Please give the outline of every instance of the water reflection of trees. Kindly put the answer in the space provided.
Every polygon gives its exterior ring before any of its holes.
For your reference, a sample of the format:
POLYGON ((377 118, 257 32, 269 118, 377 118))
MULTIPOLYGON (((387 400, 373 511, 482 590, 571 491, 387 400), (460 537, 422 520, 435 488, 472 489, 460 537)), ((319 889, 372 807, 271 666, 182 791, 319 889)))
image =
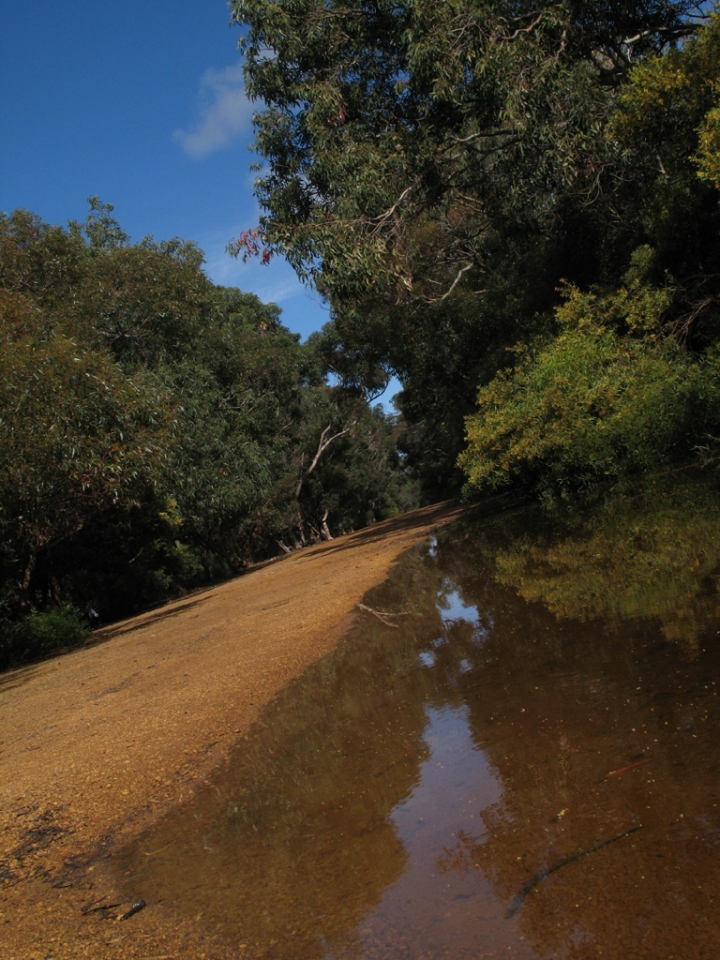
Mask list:
POLYGON ((474 743, 484 753, 503 788, 502 801, 482 811, 483 836, 461 833, 438 857, 438 871, 483 871, 498 892, 498 931, 508 906, 532 874, 641 822, 642 830, 552 874, 527 897, 518 915, 521 931, 541 957, 720 956, 720 920, 712 900, 720 879, 718 862, 720 785, 716 755, 720 720, 715 684, 720 658, 706 631, 718 628, 716 573, 720 523, 713 493, 685 480, 673 489, 664 481, 633 499, 626 492, 564 522, 530 511, 462 524, 440 535, 437 545, 408 553, 383 586, 364 598, 366 609, 342 645, 283 693, 205 792, 157 825, 123 860, 135 897, 165 901, 189 917, 198 914, 232 943, 249 943, 247 955, 293 958, 364 955, 355 931, 406 866, 407 856, 389 814, 416 787, 425 754, 426 709, 465 706, 474 743), (371 611, 404 614, 383 621, 371 611), (633 763, 639 764, 616 776, 606 775, 633 763), (690 637, 697 656, 686 657, 690 637))
POLYGON ((565 533, 520 537, 494 557, 500 581, 513 586, 529 601, 541 600, 556 616, 585 619, 596 617, 659 617, 666 638, 684 644, 690 653, 696 651, 699 638, 716 615, 720 558, 720 497, 715 476, 670 475, 640 478, 616 488, 597 503, 581 503, 563 514, 565 533))

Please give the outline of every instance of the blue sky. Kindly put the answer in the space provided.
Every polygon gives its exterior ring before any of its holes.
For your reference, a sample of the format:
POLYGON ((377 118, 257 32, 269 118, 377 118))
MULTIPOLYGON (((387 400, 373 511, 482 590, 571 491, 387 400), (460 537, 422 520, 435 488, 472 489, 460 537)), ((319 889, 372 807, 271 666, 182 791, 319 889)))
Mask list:
POLYGON ((282 307, 285 325, 305 336, 328 320, 324 306, 298 283, 291 268, 276 259, 269 267, 235 262, 225 252, 226 243, 242 229, 255 225, 260 214, 252 192, 251 116, 253 108, 243 94, 237 27, 230 28, 228 6, 221 0, 123 0, 117 4, 85 0, 17 2, 4 4, 0 41, 0 209, 8 212, 22 205, 53 224, 84 218, 89 194, 113 204, 122 227, 136 240, 149 233, 160 240, 176 236, 197 241, 206 254, 208 275, 217 283, 238 286, 282 307))

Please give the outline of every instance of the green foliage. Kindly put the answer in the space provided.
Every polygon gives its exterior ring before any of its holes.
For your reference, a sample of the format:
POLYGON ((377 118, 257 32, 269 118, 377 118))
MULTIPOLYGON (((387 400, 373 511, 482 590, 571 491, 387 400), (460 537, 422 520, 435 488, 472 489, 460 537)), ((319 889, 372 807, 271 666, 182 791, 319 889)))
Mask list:
POLYGON ((720 319, 717 308, 720 286, 713 264, 720 255, 720 195, 711 175, 713 159, 711 133, 713 111, 717 108, 720 77, 720 17, 713 15, 708 24, 679 50, 671 50, 637 66, 618 98, 618 106, 609 125, 607 137, 619 146, 621 160, 618 202, 636 221, 637 238, 653 252, 647 280, 672 289, 673 299, 666 319, 674 335, 694 350, 701 350, 719 337, 720 319))
POLYGON ((657 177, 670 181, 695 172, 695 164, 699 165, 701 178, 712 180, 711 168, 714 161, 713 130, 720 92, 720 18, 713 13, 708 24, 680 49, 669 50, 663 55, 650 58, 632 71, 630 82, 621 92, 617 111, 612 119, 609 130, 610 135, 618 138, 624 147, 638 157, 644 156, 657 177), (693 156, 699 146, 698 157, 693 156))
POLYGON ((468 489, 496 488, 517 479, 567 486, 647 468, 684 453, 720 418, 720 356, 715 349, 699 362, 671 340, 632 337, 623 331, 658 331, 667 292, 633 284, 612 295, 583 294, 572 288, 564 305, 556 312, 561 331, 556 337, 521 350, 514 368, 499 375, 489 385, 478 390, 478 411, 467 419, 468 447, 459 460, 468 477, 468 489))
POLYGON ((564 287, 565 301, 555 309, 556 332, 517 349, 517 363, 479 391, 477 413, 467 419, 468 446, 460 461, 468 476, 468 490, 499 486, 515 479, 541 484, 575 484, 635 471, 690 454, 693 446, 703 446, 720 425, 718 347, 720 336, 720 277, 713 266, 720 255, 720 196, 713 181, 712 125, 720 76, 720 18, 716 17, 680 50, 670 50, 635 67, 621 93, 606 135, 618 146, 621 166, 628 174, 617 190, 635 220, 638 244, 629 255, 629 269, 608 286, 590 288, 564 287))
POLYGON ((129 506, 138 502, 145 488, 158 480, 171 438, 167 430, 169 418, 162 394, 141 378, 129 379, 104 351, 80 345, 66 335, 50 330, 43 312, 26 299, 0 289, 0 335, 3 341, 0 356, 0 524, 4 549, 22 569, 21 582, 26 589, 40 550, 77 532, 93 513, 107 508, 129 506))
POLYGON ((69 647, 76 646, 86 639, 90 631, 88 625, 77 610, 72 605, 65 603, 44 612, 34 610, 20 622, 15 622, 5 619, 0 619, 0 670, 14 663, 49 655, 69 647))
MULTIPOLYGON (((415 501, 395 448, 395 422, 371 411, 355 383, 328 385, 329 360, 315 342, 305 345, 280 322, 280 310, 238 290, 215 287, 202 272, 203 254, 192 244, 181 241, 131 243, 112 215, 112 207, 94 198, 85 224, 71 223, 67 231, 47 225, 25 210, 0 217, 0 584, 9 623, 25 622, 33 609, 39 618, 67 603, 98 610, 105 621, 132 613, 191 586, 233 575, 254 561, 277 554, 280 544, 300 544, 373 521, 415 501), (316 456, 321 436, 335 438, 316 456)), ((7 657, 33 656, 52 646, 21 631, 7 648, 7 657)))
POLYGON ((568 4, 516 5, 512 10, 495 0, 439 4, 431 0, 400 5, 383 0, 371 6, 355 1, 339 5, 318 0, 233 0, 233 19, 248 28, 240 45, 245 55, 247 91, 266 105, 255 117, 257 149, 270 166, 255 186, 266 214, 261 221, 261 236, 272 250, 286 255, 304 276, 313 277, 319 269, 321 285, 335 294, 360 293, 391 280, 409 281, 407 226, 428 216, 445 235, 443 246, 457 254, 446 265, 482 252, 484 219, 513 207, 524 216, 530 194, 536 202, 539 188, 546 194, 542 214, 552 217, 556 201, 548 193, 582 181, 594 171, 578 170, 578 158, 590 156, 612 98, 607 91, 627 73, 630 61, 683 36, 693 28, 683 18, 694 6, 689 3, 568 4))
POLYGON ((70 600, 116 617, 196 584, 232 574, 256 560, 393 514, 423 499, 442 499, 461 488, 478 491, 517 482, 548 491, 635 472, 712 445, 720 425, 720 162, 720 19, 687 2, 505 4, 495 0, 364 4, 356 0, 233 0, 232 17, 242 25, 248 94, 262 104, 255 118, 261 224, 240 236, 235 253, 284 256, 330 303, 332 322, 304 345, 282 325, 277 307, 209 283, 198 248, 179 240, 130 242, 108 205, 93 197, 88 218, 63 231, 22 210, 0 218, 0 570, 11 619, 70 600), (367 406, 393 373, 403 382, 396 417, 367 406))
POLYGON ((547 317, 557 303, 556 287, 562 278, 585 289, 592 283, 614 283, 627 267, 629 253, 646 239, 637 197, 626 213, 623 202, 634 165, 617 138, 605 135, 620 90, 637 63, 674 46, 694 32, 696 7, 690 2, 505 4, 496 0, 398 3, 325 2, 321 0, 233 0, 233 18, 243 26, 247 91, 263 105, 255 116, 256 148, 264 161, 255 187, 263 212, 259 227, 240 236, 236 252, 282 255, 329 300, 341 353, 358 360, 366 373, 378 367, 396 373, 402 381, 407 463, 422 480, 426 498, 436 498, 456 489, 461 479, 455 463, 463 442, 463 420, 472 410, 478 382, 488 383, 503 364, 504 349, 537 334, 537 317, 547 317))

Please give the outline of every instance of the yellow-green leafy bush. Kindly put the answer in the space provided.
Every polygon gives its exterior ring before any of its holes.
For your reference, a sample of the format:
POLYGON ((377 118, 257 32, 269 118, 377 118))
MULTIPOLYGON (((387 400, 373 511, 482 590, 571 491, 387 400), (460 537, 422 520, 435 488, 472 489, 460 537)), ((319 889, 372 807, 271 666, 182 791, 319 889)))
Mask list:
POLYGON ((608 297, 571 290, 565 303, 556 312, 561 331, 555 339, 523 349, 513 370, 504 372, 478 391, 478 411, 466 419, 468 447, 460 459, 471 489, 495 488, 517 479, 566 484, 619 475, 654 465, 686 449, 720 418, 720 355, 713 349, 701 360, 695 359, 672 341, 647 335, 639 340, 628 331, 653 328, 659 328, 664 294, 637 283, 608 297))

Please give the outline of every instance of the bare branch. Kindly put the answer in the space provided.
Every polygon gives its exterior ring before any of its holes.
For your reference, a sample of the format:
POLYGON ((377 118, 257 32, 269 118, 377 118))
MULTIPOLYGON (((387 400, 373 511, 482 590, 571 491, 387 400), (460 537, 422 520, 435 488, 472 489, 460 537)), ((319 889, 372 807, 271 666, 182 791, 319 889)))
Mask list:
POLYGON ((526 27, 517 29, 510 35, 500 37, 500 40, 508 42, 514 40, 517 36, 531 32, 540 22, 545 14, 541 11, 537 16, 535 20, 526 27))
POLYGON ((398 207, 413 188, 415 184, 413 184, 404 190, 396 202, 387 210, 383 213, 371 219, 374 221, 383 221, 389 219, 394 213, 398 207))
POLYGON ((415 184, 412 184, 405 189, 393 205, 381 214, 373 218, 372 217, 369 222, 376 224, 371 234, 372 237, 376 237, 380 233, 382 229, 391 219, 395 218, 396 224, 398 219, 395 215, 398 208, 408 195, 414 188, 415 184))
POLYGON ((304 482, 308 478, 315 468, 325 450, 329 447, 332 442, 350 431, 357 422, 357 420, 353 420, 346 428, 329 437, 327 437, 332 425, 330 424, 322 431, 315 455, 309 466, 301 476, 296 488, 295 495, 295 499, 298 499, 304 482))
POLYGON ((449 289, 440 297, 427 300, 426 303, 431 303, 440 302, 446 299, 453 291, 460 280, 463 274, 469 270, 474 266, 474 262, 470 262, 460 269, 449 289))
POLYGON ((457 143, 466 143, 476 139, 485 139, 510 135, 514 132, 510 128, 506 128, 497 131, 487 132, 481 132, 475 133, 463 138, 456 137, 452 136, 450 139, 457 143))

